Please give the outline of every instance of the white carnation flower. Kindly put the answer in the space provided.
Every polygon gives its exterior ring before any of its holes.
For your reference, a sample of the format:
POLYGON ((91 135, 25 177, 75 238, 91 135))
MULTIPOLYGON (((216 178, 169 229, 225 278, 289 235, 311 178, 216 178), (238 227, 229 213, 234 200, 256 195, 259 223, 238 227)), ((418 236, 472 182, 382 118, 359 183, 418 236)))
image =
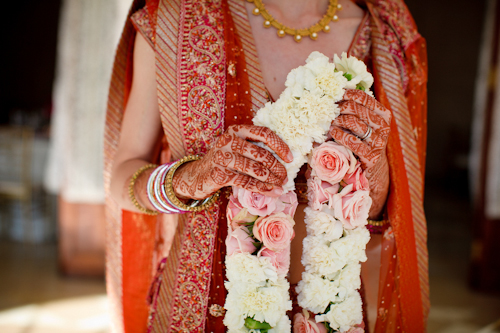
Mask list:
POLYGON ((370 238, 368 230, 364 227, 359 227, 352 230, 344 230, 344 236, 337 240, 329 242, 324 235, 315 236, 311 235, 306 236, 303 241, 303 253, 302 262, 307 272, 324 276, 331 276, 341 269, 349 263, 355 263, 366 261, 366 252, 365 254, 366 245, 370 238))
POLYGON ((352 76, 351 80, 347 82, 346 89, 356 89, 356 86, 359 85, 363 87, 365 92, 369 93, 368 92, 374 81, 372 74, 368 72, 366 65, 355 57, 348 57, 346 53, 343 52, 340 59, 335 53, 334 58, 334 62, 337 69, 352 76))
POLYGON ((226 257, 226 275, 229 281, 234 282, 252 282, 258 284, 265 284, 266 280, 277 281, 278 275, 275 267, 270 262, 269 258, 263 257, 257 258, 259 257, 246 253, 237 253, 226 257))
POLYGON ((283 315, 281 319, 276 326, 269 330, 268 333, 286 333, 291 332, 291 322, 287 315, 283 315))
POLYGON ((327 280, 316 274, 311 274, 307 272, 302 272, 302 279, 298 284, 296 290, 298 293, 298 304, 303 308, 315 313, 323 313, 327 307, 331 302, 338 302, 343 300, 347 294, 347 290, 339 288, 337 283, 334 281, 327 280))
POLYGON ((320 74, 324 69, 324 68, 330 64, 329 59, 327 56, 317 51, 315 51, 310 54, 306 60, 306 64, 307 65, 303 66, 311 70, 316 76, 320 74))
POLYGON ((327 321, 332 329, 342 332, 346 332, 352 327, 361 323, 363 319, 362 310, 362 299, 357 291, 347 296, 347 297, 344 301, 331 305, 330 310, 326 314, 316 315, 315 318, 316 322, 323 322, 327 321))
POLYGON ((241 327, 243 328, 228 328, 227 333, 250 333, 252 332, 245 327, 241 327))
POLYGON ((328 66, 325 66, 322 71, 316 78, 316 83, 322 90, 325 94, 331 97, 336 101, 341 100, 344 94, 345 89, 349 81, 344 77, 342 72, 336 72, 335 69, 336 69, 334 64, 328 64, 328 66))
POLYGON ((350 293, 355 290, 359 289, 361 286, 361 281, 360 277, 361 271, 361 265, 358 263, 349 263, 343 268, 339 271, 333 274, 325 276, 325 278, 335 283, 335 286, 344 290, 348 291, 350 293))
POLYGON ((268 127, 281 137, 292 150, 296 150, 302 155, 306 155, 312 148, 312 142, 321 143, 325 141, 327 132, 333 119, 339 114, 339 108, 334 102, 342 97, 343 93, 342 88, 345 84, 346 79, 339 73, 335 73, 335 65, 328 62, 328 58, 317 52, 309 57, 307 64, 292 70, 287 77, 286 88, 275 103, 267 103, 264 108, 258 111, 253 121, 255 125, 268 127))
POLYGON ((338 281, 340 287, 349 290, 356 290, 361 288, 361 281, 360 277, 361 271, 361 264, 357 263, 350 263, 340 271, 340 275, 338 281))
POLYGON ((342 238, 336 241, 332 242, 327 241, 323 236, 317 236, 307 235, 303 241, 303 251, 302 262, 305 267, 306 272, 317 274, 324 276, 334 274, 345 266, 349 260, 346 256, 347 255, 345 238, 342 238), (344 243, 338 243, 342 241, 344 243))
POLYGON ((346 238, 351 239, 351 250, 350 248, 351 253, 350 258, 349 256, 350 261, 359 262, 365 262, 367 259, 365 249, 366 251, 366 246, 370 239, 370 233, 366 227, 362 226, 351 230, 345 230, 346 238))
MULTIPOLYGON (((343 234, 343 227, 342 223, 334 218, 333 215, 323 211, 317 211, 309 207, 305 208, 305 222, 308 234, 312 235, 317 236, 323 235, 326 241, 332 241, 340 238, 343 234)), ((327 207, 325 204, 321 206, 327 207)))
POLYGON ((270 127, 272 124, 271 114, 273 113, 273 103, 269 102, 265 104, 265 106, 257 111, 253 119, 253 121, 254 125, 259 126, 270 127))
POLYGON ((228 292, 225 305, 226 313, 224 320, 224 324, 228 327, 238 328, 244 325, 244 321, 247 317, 251 317, 260 322, 268 322, 272 327, 276 326, 285 312, 291 309, 291 303, 288 292, 289 286, 288 282, 283 277, 275 283, 269 282, 262 286, 254 283, 244 282, 240 282, 236 283, 230 282, 225 283, 228 292))
MULTIPOLYGON (((289 91, 291 92, 291 96, 301 98, 303 95, 304 91, 311 91, 316 89, 315 74, 308 68, 304 66, 299 67, 294 69, 287 75, 285 85, 289 91)), ((279 99, 288 97, 281 95, 279 99)))
MULTIPOLYGON (((294 160, 290 163, 283 163, 286 169, 288 179, 287 183, 282 186, 284 193, 295 190, 295 179, 303 164, 307 162, 307 158, 296 150, 292 150, 294 160)), ((280 162, 282 162, 281 160, 280 158, 280 162)))

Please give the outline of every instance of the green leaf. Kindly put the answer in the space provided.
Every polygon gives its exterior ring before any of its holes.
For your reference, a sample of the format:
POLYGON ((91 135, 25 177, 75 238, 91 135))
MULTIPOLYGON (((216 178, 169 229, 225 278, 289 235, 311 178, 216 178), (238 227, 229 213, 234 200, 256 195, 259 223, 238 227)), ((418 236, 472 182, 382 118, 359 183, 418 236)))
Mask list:
POLYGON ((349 81, 353 80, 352 79, 352 74, 346 73, 344 73, 343 76, 349 81))
POLYGON ((252 242, 253 244, 256 248, 256 250, 251 254, 253 255, 257 255, 258 253, 262 247, 263 243, 261 242, 252 242))
POLYGON ((360 90, 365 91, 365 87, 363 85, 359 84, 357 84, 356 87, 356 89, 360 90))
POLYGON ((243 223, 238 223, 239 225, 246 226, 251 226, 255 223, 253 222, 241 222, 243 223))
POLYGON ((247 327, 249 329, 260 329, 262 333, 263 331, 264 330, 268 331, 267 330, 272 328, 271 325, 266 322, 262 322, 264 323, 254 320, 253 318, 247 317, 245 320, 245 327, 247 327))
POLYGON ((325 322, 322 323, 325 325, 327 332, 328 333, 335 333, 335 329, 334 331, 330 326, 329 323, 325 321, 325 322))

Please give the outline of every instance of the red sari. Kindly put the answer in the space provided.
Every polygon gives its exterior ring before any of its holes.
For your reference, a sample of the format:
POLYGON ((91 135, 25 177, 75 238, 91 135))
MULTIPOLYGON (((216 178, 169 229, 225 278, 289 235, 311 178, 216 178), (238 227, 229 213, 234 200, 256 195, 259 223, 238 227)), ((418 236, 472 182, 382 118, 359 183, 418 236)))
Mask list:
MULTIPOLYGON (((429 307, 427 269, 426 228, 422 205, 426 131, 426 87, 427 75, 425 41, 418 33, 406 6, 399 0, 370 0, 357 3, 368 11, 370 38, 356 46, 366 49, 375 79, 374 94, 393 114, 388 150, 391 182, 387 206, 387 215, 391 225, 384 235, 376 332, 424 332, 429 307)), ((227 126, 233 123, 249 123, 255 110, 263 106, 267 99, 244 3, 237 0, 196 1, 192 0, 162 0, 158 1, 135 1, 131 13, 145 6, 152 29, 151 44, 156 52, 158 99, 165 136, 163 150, 169 152, 174 160, 189 154, 205 153, 227 126)), ((108 194, 108 241, 107 274, 108 292, 114 306, 115 331, 136 332, 205 332, 223 332, 224 278, 224 242, 226 230, 225 211, 226 197, 212 209, 201 213, 176 216, 176 232, 168 242, 171 246, 168 256, 160 261, 155 275, 151 274, 155 249, 163 240, 157 237, 158 218, 120 210, 108 194)), ((131 84, 133 42, 136 31, 131 23, 127 23, 118 50, 111 84, 105 136, 106 150, 106 187, 108 191, 111 166, 120 133, 121 122, 131 84)))

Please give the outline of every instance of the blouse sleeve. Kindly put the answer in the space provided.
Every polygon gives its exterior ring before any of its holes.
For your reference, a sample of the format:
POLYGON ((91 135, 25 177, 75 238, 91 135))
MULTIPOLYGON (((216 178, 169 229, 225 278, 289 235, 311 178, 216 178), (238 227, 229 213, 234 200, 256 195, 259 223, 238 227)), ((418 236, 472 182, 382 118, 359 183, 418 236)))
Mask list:
POLYGON ((133 14, 130 19, 131 19, 132 23, 137 31, 143 35, 143 36, 149 43, 154 50, 155 46, 155 39, 153 25, 148 11, 146 8, 142 8, 133 14))

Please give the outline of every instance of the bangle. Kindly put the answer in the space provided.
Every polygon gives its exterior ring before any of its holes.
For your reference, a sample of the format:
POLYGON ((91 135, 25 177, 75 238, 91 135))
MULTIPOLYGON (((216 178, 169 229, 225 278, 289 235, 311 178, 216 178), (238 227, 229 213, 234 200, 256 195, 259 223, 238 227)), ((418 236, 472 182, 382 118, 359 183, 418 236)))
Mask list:
POLYGON ((148 183, 147 189, 148 193, 148 197, 153 206, 161 213, 169 214, 173 214, 184 213, 184 211, 181 211, 168 204, 161 194, 160 195, 160 190, 164 181, 165 175, 166 173, 175 162, 173 163, 168 163, 160 166, 156 168, 150 176, 148 183))
POLYGON ((150 210, 140 205, 135 196, 134 189, 135 183, 139 176, 145 171, 157 167, 157 165, 153 164, 147 164, 138 169, 133 175, 130 181, 128 189, 128 193, 131 201, 136 208, 143 213, 150 215, 157 215, 158 211, 150 210))
POLYGON ((388 220, 384 220, 378 221, 368 219, 368 225, 375 227, 382 227, 389 223, 389 221, 388 220))
POLYGON ((200 155, 190 155, 184 157, 173 164, 167 173, 164 186, 165 190, 166 198, 169 204, 179 210, 184 211, 194 212, 198 212, 205 209, 215 203, 218 199, 220 195, 220 190, 219 190, 211 196, 203 200, 200 205, 200 200, 195 201, 189 205, 184 203, 177 198, 173 190, 173 178, 174 174, 178 167, 185 163, 201 159, 200 155))
POLYGON ((368 220, 367 226, 366 226, 370 233, 373 234, 382 234, 390 225, 389 220, 385 219, 383 220, 378 221, 372 220, 368 220))

